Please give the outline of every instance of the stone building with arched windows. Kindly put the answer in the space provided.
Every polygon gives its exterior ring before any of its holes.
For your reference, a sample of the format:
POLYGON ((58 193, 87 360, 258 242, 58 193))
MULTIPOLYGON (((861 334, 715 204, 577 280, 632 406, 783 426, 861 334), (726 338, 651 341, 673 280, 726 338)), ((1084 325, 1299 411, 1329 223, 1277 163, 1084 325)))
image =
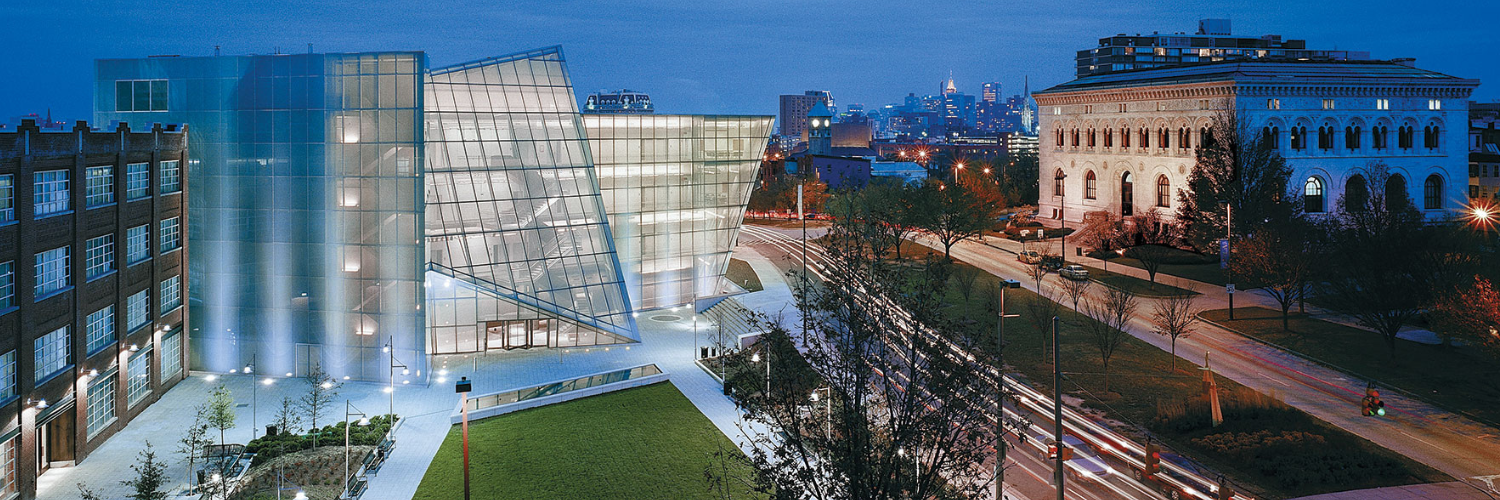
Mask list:
POLYGON ((1185 187, 1196 156, 1216 116, 1233 113, 1245 132, 1256 134, 1276 148, 1294 171, 1289 188, 1305 197, 1308 213, 1330 212, 1346 191, 1358 192, 1365 183, 1358 170, 1374 161, 1386 163, 1392 175, 1387 192, 1405 193, 1417 208, 1432 219, 1448 217, 1467 202, 1467 99, 1479 82, 1415 68, 1403 62, 1369 61, 1325 62, 1287 61, 1237 61, 1120 72, 1081 78, 1033 94, 1040 108, 1040 183, 1039 217, 1079 222, 1087 212, 1106 211, 1126 217, 1156 208, 1169 218, 1178 208, 1177 192, 1185 187))

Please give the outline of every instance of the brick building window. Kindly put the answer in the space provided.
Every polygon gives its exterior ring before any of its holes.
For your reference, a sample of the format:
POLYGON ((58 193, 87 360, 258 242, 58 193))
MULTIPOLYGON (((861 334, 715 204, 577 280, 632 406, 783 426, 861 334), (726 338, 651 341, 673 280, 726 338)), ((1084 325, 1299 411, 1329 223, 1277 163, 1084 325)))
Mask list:
POLYGON ((106 375, 96 377, 89 382, 87 392, 86 425, 87 435, 92 438, 116 420, 115 391, 117 372, 113 372, 106 375))
POLYGON ((91 207, 103 206, 114 202, 113 175, 113 166, 97 166, 86 168, 86 206, 91 207))
POLYGON ((86 331, 85 335, 86 353, 91 355, 103 349, 116 341, 115 328, 115 306, 112 304, 88 315, 86 321, 86 331))
POLYGON ((64 326, 34 340, 34 380, 39 383, 66 369, 70 365, 71 339, 68 327, 64 326))
POLYGON ((41 217, 66 212, 70 209, 69 172, 65 170, 34 172, 34 185, 33 202, 36 217, 41 217))
POLYGON ((127 181, 127 201, 132 201, 150 196, 149 163, 136 163, 127 165, 126 179, 127 181))

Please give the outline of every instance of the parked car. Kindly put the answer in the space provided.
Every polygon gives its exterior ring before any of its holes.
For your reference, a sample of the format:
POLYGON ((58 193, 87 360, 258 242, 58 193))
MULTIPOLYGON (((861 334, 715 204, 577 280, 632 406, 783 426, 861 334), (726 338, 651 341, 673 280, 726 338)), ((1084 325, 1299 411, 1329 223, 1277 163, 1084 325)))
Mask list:
POLYGON ((1087 280, 1089 276, 1088 270, 1079 265, 1069 265, 1059 270, 1059 275, 1065 278, 1077 281, 1087 280))
POLYGON ((1062 256, 1056 255, 1043 256, 1039 266, 1052 271, 1058 271, 1063 265, 1063 261, 1062 256))
POLYGON ((1023 263, 1030 264, 1036 264, 1042 262, 1042 256, 1039 252, 1032 250, 1026 250, 1018 253, 1018 260, 1023 263))

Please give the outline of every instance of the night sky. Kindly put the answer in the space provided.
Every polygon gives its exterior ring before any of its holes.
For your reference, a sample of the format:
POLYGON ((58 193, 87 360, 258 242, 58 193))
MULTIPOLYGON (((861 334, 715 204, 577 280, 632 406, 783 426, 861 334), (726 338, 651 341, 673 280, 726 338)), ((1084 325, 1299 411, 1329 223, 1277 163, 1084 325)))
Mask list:
POLYGON ((336 52, 425 50, 433 67, 561 43, 579 96, 599 89, 624 87, 650 93, 660 113, 777 113, 777 95, 813 89, 831 90, 839 106, 860 102, 870 107, 899 101, 907 93, 934 94, 951 70, 961 91, 978 95, 980 82, 1001 81, 1006 95, 1018 93, 1027 74, 1036 90, 1072 79, 1074 51, 1095 46, 1098 38, 1119 33, 1194 32, 1200 17, 1229 17, 1237 35, 1275 34, 1307 40, 1310 47, 1369 51, 1375 58, 1416 57, 1418 67, 1485 82, 1472 97, 1483 102, 1500 99, 1500 3, 1492 0, 1415 2, 1378 0, 1309 2, 1067 1, 833 1, 763 2, 660 0, 629 3, 564 1, 400 2, 391 0, 238 2, 220 0, 128 1, 9 0, 0 5, 0 21, 7 29, 7 48, 0 52, 0 120, 52 108, 55 119, 91 119, 93 60, 165 54, 210 55, 217 44, 228 54, 287 52, 336 52))

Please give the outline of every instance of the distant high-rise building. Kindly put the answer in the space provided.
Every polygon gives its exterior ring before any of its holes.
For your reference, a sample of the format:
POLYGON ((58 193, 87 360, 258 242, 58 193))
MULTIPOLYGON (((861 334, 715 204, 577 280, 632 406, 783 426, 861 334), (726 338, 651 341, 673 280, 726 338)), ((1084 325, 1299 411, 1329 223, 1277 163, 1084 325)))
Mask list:
POLYGON ((982 84, 981 102, 989 102, 991 103, 999 101, 1001 93, 1002 87, 1000 82, 988 82, 982 84))
POLYGON ((1246 36, 1232 36, 1229 19, 1202 19, 1199 24, 1198 32, 1190 35, 1182 32, 1167 34, 1152 33, 1146 36, 1121 34, 1099 39, 1098 47, 1076 52, 1076 77, 1082 77, 1134 69, 1152 68, 1191 63, 1249 59, 1284 59, 1325 61, 1370 60, 1369 52, 1340 50, 1313 50, 1306 48, 1306 40, 1283 40, 1280 35, 1246 36))
POLYGON ((650 114, 655 111, 648 94, 624 89, 613 92, 603 91, 597 92, 587 97, 584 108, 581 112, 589 113, 612 114, 650 114))
POLYGON ((779 133, 783 139, 783 149, 791 150, 797 144, 808 140, 806 122, 807 113, 812 110, 815 104, 822 103, 831 113, 834 108, 834 102, 829 91, 810 90, 801 95, 780 95, 779 133))

